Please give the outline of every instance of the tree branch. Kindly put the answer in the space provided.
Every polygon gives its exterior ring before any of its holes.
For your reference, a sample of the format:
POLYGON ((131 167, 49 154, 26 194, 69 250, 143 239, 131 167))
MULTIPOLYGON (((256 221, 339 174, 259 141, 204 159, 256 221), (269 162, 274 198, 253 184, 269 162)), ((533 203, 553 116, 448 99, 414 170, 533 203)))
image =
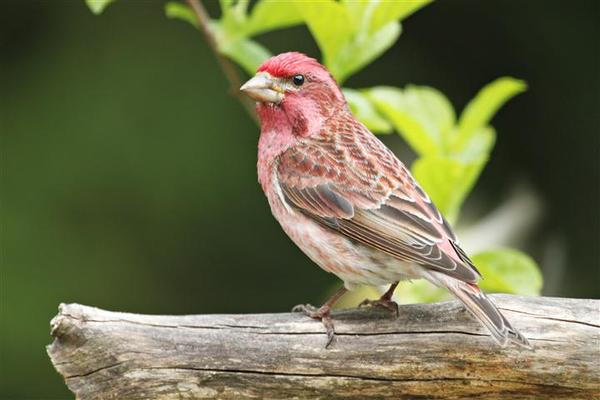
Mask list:
POLYGON ((154 316, 111 312, 76 304, 61 305, 51 325, 54 341, 47 349, 53 364, 79 400, 116 398, 141 399, 219 398, 224 399, 264 398, 317 398, 340 399, 421 398, 536 399, 543 398, 588 399, 600 397, 600 326, 598 321, 600 301, 500 295, 494 297, 505 314, 528 338, 535 347, 535 352, 513 346, 501 348, 494 344, 487 332, 456 302, 401 306, 399 318, 392 318, 388 313, 370 309, 343 311, 334 314, 338 336, 330 349, 324 350, 326 338, 322 324, 300 314, 154 316))
POLYGON ((229 94, 238 100, 256 123, 258 124, 258 120, 255 111, 254 102, 242 94, 239 90, 242 84, 236 66, 219 51, 217 41, 210 27, 210 18, 205 8, 199 0, 186 0, 186 1, 194 13, 198 26, 203 34, 218 62, 226 77, 229 82, 229 94))

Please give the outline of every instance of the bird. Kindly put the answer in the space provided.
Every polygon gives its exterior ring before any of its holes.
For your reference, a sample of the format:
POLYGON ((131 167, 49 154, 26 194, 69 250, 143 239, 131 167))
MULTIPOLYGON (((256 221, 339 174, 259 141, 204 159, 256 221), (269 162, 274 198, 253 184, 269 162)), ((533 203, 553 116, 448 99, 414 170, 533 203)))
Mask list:
POLYGON ((390 285, 378 301, 366 300, 360 305, 383 306, 398 315, 398 306, 391 298, 400 280, 423 279, 448 290, 489 330, 494 340, 503 347, 509 343, 531 348, 527 338, 514 328, 493 302, 477 285, 482 276, 460 245, 450 225, 402 162, 364 125, 354 117, 338 84, 329 71, 315 59, 298 52, 286 52, 267 59, 257 70, 256 74, 239 89, 256 102, 256 110, 261 126, 258 148, 257 172, 259 181, 274 216, 290 239, 316 264, 343 281, 343 286, 319 308, 306 303, 293 308, 323 322, 327 335, 327 347, 332 343, 335 333, 331 310, 335 302, 347 292, 363 285, 378 286, 390 285))

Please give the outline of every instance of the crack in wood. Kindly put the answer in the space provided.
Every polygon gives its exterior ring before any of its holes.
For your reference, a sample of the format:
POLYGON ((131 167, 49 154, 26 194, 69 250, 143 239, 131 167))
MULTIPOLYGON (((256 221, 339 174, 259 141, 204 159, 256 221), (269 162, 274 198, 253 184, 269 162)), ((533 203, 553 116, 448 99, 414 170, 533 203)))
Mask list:
MULTIPOLYGON (((530 313, 525 311, 505 308, 500 309, 505 310, 532 316, 539 319, 549 320, 563 322, 584 325, 596 328, 600 328, 600 324, 595 324, 585 321, 579 321, 571 319, 562 318, 558 318, 547 316, 542 315, 534 313, 530 313)), ((600 307, 597 311, 598 312, 598 316, 600 319, 600 307)))
POLYGON ((170 399, 207 397, 228 399, 249 398, 374 398, 464 398, 495 399, 500 397, 530 399, 546 398, 581 399, 600 398, 600 372, 597 367, 600 356, 600 327, 590 321, 590 310, 600 309, 600 301, 550 298, 531 298, 512 296, 494 296, 510 314, 509 319, 535 344, 535 352, 525 352, 516 347, 499 348, 474 320, 465 317, 465 311, 457 302, 406 306, 401 320, 397 322, 360 311, 343 311, 336 322, 340 338, 357 337, 336 342, 331 350, 321 348, 326 336, 318 322, 284 313, 278 314, 178 316, 142 315, 114 313, 80 305, 62 305, 52 327, 54 341, 47 349, 54 366, 64 376, 68 386, 80 400, 115 398, 137 399, 160 398, 170 399), (528 307, 539 312, 533 313, 518 310, 528 307), (312 340, 316 335, 322 336, 323 340, 312 340), (585 330, 573 324, 586 325, 585 330))
POLYGON ((125 363, 125 361, 121 361, 107 366, 103 366, 87 372, 79 374, 67 375, 63 376, 67 379, 79 378, 88 377, 93 374, 109 369, 119 366, 125 363))
MULTIPOLYGON (((259 331, 245 332, 260 335, 322 335, 324 331, 282 331, 272 332, 266 331, 267 327, 250 326, 240 325, 229 325, 219 324, 210 326, 208 325, 199 325, 179 324, 169 325, 149 323, 124 319, 114 320, 99 320, 80 318, 65 313, 64 316, 83 322, 102 323, 122 323, 145 326, 155 328, 178 329, 200 329, 223 330, 233 329, 246 330, 259 329, 264 331, 259 331)), ((367 332, 355 331, 344 331, 335 333, 338 336, 373 336, 396 335, 433 334, 462 334, 472 336, 490 336, 489 334, 465 331, 453 330, 404 330, 402 331, 367 332)), ((306 323, 311 323, 320 324, 318 321, 307 320, 306 323)))
MULTIPOLYGON (((246 370, 232 369, 220 369, 204 368, 184 366, 149 366, 145 367, 133 367, 129 371, 142 370, 173 370, 198 371, 216 373, 249 374, 269 376, 316 378, 351 379, 366 381, 383 382, 426 382, 449 381, 466 381, 488 383, 511 383, 538 387, 555 388, 572 389, 579 390, 579 387, 523 381, 519 380, 497 379, 486 379, 467 377, 443 377, 421 378, 391 378, 341 374, 319 374, 297 373, 277 371, 246 370)), ((94 373, 121 365, 122 363, 106 366, 82 375, 70 376, 66 379, 89 376, 94 373)))

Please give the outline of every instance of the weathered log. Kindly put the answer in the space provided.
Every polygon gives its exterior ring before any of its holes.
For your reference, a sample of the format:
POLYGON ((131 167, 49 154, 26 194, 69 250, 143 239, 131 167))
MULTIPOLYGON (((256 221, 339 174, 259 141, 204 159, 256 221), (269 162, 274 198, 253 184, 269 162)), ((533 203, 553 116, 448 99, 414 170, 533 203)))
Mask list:
POLYGON ((111 312, 76 304, 61 305, 51 324, 54 341, 47 349, 53 364, 79 400, 96 399, 287 398, 396 398, 499 398, 525 399, 554 398, 583 399, 600 398, 600 300, 592 300, 496 295, 496 302, 513 324, 520 329, 536 348, 532 351, 513 346, 502 348, 496 345, 486 331, 456 302, 402 306, 398 319, 376 308, 335 312, 337 339, 329 349, 323 349, 326 339, 322 325, 300 314, 157 316, 111 312))

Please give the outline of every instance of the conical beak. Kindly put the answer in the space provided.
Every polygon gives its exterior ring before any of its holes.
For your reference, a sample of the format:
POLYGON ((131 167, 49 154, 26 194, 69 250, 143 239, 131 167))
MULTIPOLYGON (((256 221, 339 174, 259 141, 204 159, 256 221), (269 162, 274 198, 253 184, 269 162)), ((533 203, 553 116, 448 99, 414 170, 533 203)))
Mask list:
POLYGON ((279 104, 283 98, 283 90, 277 86, 273 78, 269 75, 265 73, 259 73, 252 78, 243 85, 241 86, 240 91, 241 91, 253 99, 259 102, 272 103, 279 104))

